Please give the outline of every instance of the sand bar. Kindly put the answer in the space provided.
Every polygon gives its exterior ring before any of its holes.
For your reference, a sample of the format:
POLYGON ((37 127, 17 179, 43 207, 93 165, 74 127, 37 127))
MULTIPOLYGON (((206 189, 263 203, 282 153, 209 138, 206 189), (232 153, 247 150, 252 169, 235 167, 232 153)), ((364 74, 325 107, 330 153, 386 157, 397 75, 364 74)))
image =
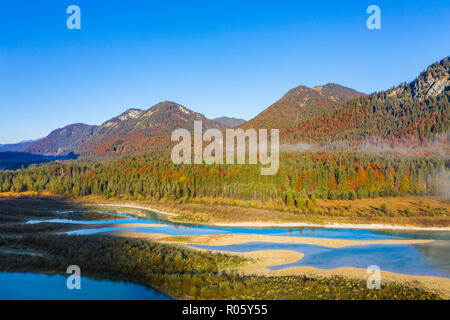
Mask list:
POLYGON ((216 246, 239 244, 251 242, 265 242, 291 244, 309 244, 336 248, 357 245, 382 244, 420 244, 432 242, 434 240, 428 239, 389 240, 354 240, 334 239, 318 238, 300 237, 278 236, 251 234, 246 235, 238 234, 217 234, 215 235, 200 235, 176 237, 173 238, 169 237, 164 242, 170 242, 188 244, 198 244, 216 246))
MULTIPOLYGON (((172 236, 165 234, 161 234, 157 239, 161 242, 190 245, 188 244, 196 244, 218 246, 256 242, 284 243, 291 244, 309 244, 336 248, 357 245, 382 244, 418 244, 429 243, 434 241, 430 239, 390 240, 354 240, 332 239, 318 238, 296 237, 278 236, 258 235, 256 234, 252 235, 230 234, 179 236, 172 236)), ((154 238, 153 234, 128 231, 125 230, 116 235, 134 238, 137 238, 153 240, 154 238)))

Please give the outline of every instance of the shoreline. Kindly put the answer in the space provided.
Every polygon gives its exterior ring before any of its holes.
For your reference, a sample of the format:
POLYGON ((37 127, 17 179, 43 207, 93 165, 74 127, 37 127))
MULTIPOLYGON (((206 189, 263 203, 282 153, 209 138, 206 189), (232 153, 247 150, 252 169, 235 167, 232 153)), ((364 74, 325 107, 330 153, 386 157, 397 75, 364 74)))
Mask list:
MULTIPOLYGON (((450 232, 450 227, 429 227, 409 226, 382 224, 370 224, 334 223, 318 224, 303 222, 232 222, 228 223, 224 222, 207 223, 189 222, 185 222, 188 223, 208 226, 229 227, 272 228, 277 228, 275 227, 288 228, 304 227, 321 228, 348 229, 375 230, 389 230, 412 231, 438 231, 450 232)), ((91 203, 83 202, 83 204, 105 207, 119 207, 137 209, 153 211, 153 212, 174 217, 178 216, 178 214, 171 212, 163 211, 146 206, 130 204, 104 203, 91 203)))

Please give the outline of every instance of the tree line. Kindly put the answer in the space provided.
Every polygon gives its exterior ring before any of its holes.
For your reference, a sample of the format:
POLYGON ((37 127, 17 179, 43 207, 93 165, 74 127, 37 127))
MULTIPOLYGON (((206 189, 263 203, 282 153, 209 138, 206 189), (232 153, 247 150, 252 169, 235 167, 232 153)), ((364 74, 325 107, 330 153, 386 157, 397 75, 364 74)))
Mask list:
POLYGON ((35 166, 20 170, 0 172, 0 192, 48 191, 58 194, 76 197, 94 195, 106 198, 148 199, 159 200, 163 198, 171 200, 204 197, 219 197, 232 199, 266 201, 277 201, 284 205, 301 207, 313 205, 316 199, 334 199, 351 200, 372 197, 394 196, 410 194, 415 195, 436 195, 445 192, 445 180, 448 175, 450 161, 442 158, 380 156, 357 153, 320 153, 292 154, 286 153, 281 155, 280 168, 278 174, 271 176, 260 176, 260 165, 177 165, 165 160, 156 160, 148 155, 101 161, 80 160, 60 162, 35 166))

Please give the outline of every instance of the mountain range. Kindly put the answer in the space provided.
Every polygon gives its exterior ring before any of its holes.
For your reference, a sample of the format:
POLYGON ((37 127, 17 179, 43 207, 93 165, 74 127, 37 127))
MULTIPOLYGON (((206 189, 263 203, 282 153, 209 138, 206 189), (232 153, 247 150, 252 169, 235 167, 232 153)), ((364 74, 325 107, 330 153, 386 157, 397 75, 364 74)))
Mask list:
POLYGON ((132 108, 98 126, 77 123, 52 131, 47 137, 34 141, 27 141, 16 144, 0 145, 0 151, 21 152, 51 156, 62 156, 73 153, 89 157, 129 155, 168 148, 172 131, 178 128, 183 128, 193 131, 193 120, 203 120, 203 130, 210 128, 226 129, 231 127, 246 128, 277 128, 281 130, 281 140, 285 143, 309 143, 318 144, 343 143, 348 146, 359 145, 368 141, 378 143, 419 145, 436 138, 448 140, 449 119, 450 63, 448 57, 431 65, 410 83, 403 83, 391 89, 368 95, 337 84, 331 83, 311 88, 300 86, 290 90, 277 101, 249 121, 227 117, 210 119, 175 102, 165 101, 145 110, 132 108))

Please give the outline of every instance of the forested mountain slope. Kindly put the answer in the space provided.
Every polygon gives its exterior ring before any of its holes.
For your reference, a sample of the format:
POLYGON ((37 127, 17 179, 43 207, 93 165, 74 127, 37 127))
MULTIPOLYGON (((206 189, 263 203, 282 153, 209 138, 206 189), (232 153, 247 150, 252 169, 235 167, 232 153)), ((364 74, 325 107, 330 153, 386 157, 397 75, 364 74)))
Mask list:
POLYGON ((305 120, 312 119, 323 114, 326 114, 334 110, 346 102, 355 98, 362 96, 363 94, 352 89, 341 86, 337 84, 330 83, 323 86, 318 86, 313 88, 309 88, 305 86, 299 86, 289 91, 280 99, 249 121, 240 126, 243 128, 266 128, 283 129, 305 120))
POLYGON ((282 140, 292 143, 304 142, 315 143, 330 143, 343 142, 350 145, 358 145, 369 140, 374 143, 387 143, 393 146, 400 144, 416 145, 425 144, 434 139, 448 141, 449 119, 450 79, 450 66, 449 57, 446 58, 430 66, 410 83, 405 83, 386 91, 375 93, 368 96, 352 100, 334 111, 314 119, 307 120, 290 127, 282 133, 282 140))

